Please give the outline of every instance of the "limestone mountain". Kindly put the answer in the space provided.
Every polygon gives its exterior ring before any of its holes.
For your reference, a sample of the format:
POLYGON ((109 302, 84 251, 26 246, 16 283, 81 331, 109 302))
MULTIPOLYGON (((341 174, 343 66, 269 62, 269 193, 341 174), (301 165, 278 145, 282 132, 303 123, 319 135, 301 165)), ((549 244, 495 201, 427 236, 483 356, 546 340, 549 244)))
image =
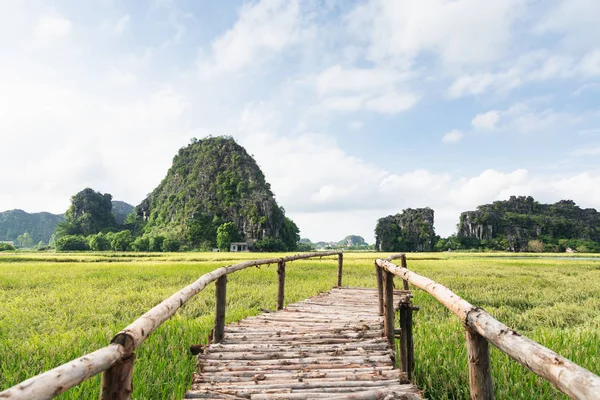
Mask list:
POLYGON ((352 235, 348 235, 338 243, 338 246, 345 247, 357 247, 366 246, 369 244, 367 244, 362 236, 352 235))
POLYGON ((499 201, 489 204, 478 206, 476 211, 469 211, 461 213, 457 237, 474 239, 483 243, 492 242, 497 242, 499 248, 517 251, 525 249, 529 240, 540 240, 546 243, 557 243, 562 239, 566 240, 573 239, 596 242, 600 242, 600 213, 593 208, 583 209, 578 206, 571 200, 562 200, 554 204, 543 204, 536 201, 530 196, 512 196, 506 201, 499 201))
POLYGON ((145 222, 144 233, 149 236, 156 235, 172 236, 193 248, 207 248, 216 246, 217 229, 223 224, 234 223, 237 230, 237 240, 246 240, 259 246, 264 245, 264 250, 293 250, 299 240, 298 229, 292 221, 285 217, 284 209, 278 206, 269 184, 253 157, 230 137, 210 137, 202 140, 194 139, 190 145, 180 149, 165 177, 159 185, 136 209, 138 217, 145 222))
MULTIPOLYGON (((20 209, 17 209, 0 212, 0 241, 16 241, 18 236, 28 232, 35 244, 41 241, 48 244, 58 224, 64 220, 64 214, 53 214, 48 212, 28 213, 20 209)), ((127 215, 133 211, 134 207, 126 202, 113 200, 111 211, 119 225, 123 224, 127 215)))
POLYGON ((434 217, 434 210, 428 208, 407 209, 400 213, 382 218, 378 220, 375 231, 376 237, 376 249, 380 251, 432 251, 435 244, 434 217))

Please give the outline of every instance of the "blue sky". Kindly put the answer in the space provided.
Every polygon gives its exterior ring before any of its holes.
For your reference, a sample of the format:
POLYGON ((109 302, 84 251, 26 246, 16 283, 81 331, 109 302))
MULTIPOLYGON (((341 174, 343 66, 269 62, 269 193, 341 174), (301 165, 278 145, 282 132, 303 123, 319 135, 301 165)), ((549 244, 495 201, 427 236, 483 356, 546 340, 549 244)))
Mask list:
POLYGON ((503 0, 363 0, 148 1, 5 1, 0 6, 0 169, 0 209, 65 212, 71 195, 87 186, 137 205, 163 178, 175 152, 193 138, 224 134, 232 136, 255 156, 281 204, 300 227, 302 236, 316 240, 338 240, 348 234, 359 234, 372 241, 376 219, 409 207, 432 207, 436 212, 436 231, 443 236, 453 233, 460 212, 513 195, 529 195, 549 203, 568 197, 584 207, 600 207, 600 23, 600 3, 596 0, 531 1, 503 0))

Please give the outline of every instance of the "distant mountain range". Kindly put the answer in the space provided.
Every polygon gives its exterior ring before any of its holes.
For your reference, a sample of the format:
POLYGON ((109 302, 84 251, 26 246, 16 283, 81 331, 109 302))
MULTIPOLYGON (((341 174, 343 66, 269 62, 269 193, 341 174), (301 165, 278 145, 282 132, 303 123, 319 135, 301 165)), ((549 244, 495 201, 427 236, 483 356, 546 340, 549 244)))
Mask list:
POLYGON ((342 240, 337 242, 335 241, 327 242, 321 241, 316 243, 312 243, 309 238, 303 238, 299 241, 302 243, 314 245, 315 249, 334 248, 340 248, 357 247, 368 246, 363 237, 355 235, 348 235, 342 240))
MULTIPOLYGON (((48 243, 56 227, 64 218, 64 214, 54 214, 46 212, 32 213, 28 213, 22 210, 17 209, 0 212, 0 241, 16 241, 18 236, 27 232, 36 244, 41 241, 48 243)), ((126 218, 133 210, 134 206, 122 201, 112 201, 112 211, 118 224, 123 224, 126 218)))

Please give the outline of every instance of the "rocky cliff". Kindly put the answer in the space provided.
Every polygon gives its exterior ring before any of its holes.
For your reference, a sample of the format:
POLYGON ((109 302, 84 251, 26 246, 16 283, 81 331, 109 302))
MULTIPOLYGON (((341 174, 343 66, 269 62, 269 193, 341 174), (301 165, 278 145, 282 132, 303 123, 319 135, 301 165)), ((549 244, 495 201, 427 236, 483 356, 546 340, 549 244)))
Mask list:
POLYGON ((483 241, 502 241, 510 251, 518 251, 525 249, 529 240, 541 240, 545 242, 555 242, 559 239, 575 239, 595 241, 600 241, 600 214, 594 209, 583 209, 579 207, 571 200, 562 200, 554 204, 542 204, 536 201, 530 196, 512 196, 506 201, 497 201, 493 203, 479 206, 476 211, 468 211, 461 214, 458 229, 458 238, 471 238, 483 241))
POLYGON ((376 237, 376 248, 380 251, 385 251, 389 252, 394 251, 432 251, 435 243, 434 218, 434 211, 429 208, 425 208, 411 209, 409 208, 398 214, 385 217, 378 220, 375 231, 376 237))

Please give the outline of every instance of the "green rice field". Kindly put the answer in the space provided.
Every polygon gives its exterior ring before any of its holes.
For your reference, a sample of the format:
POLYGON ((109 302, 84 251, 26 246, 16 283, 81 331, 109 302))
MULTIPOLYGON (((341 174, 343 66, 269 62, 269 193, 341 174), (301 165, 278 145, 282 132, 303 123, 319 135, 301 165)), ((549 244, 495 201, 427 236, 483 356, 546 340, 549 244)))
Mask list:
MULTIPOLYGON (((181 253, 161 254, 121 253, 18 253, 0 253, 0 390, 106 345, 115 334, 150 308, 207 272, 246 259, 279 256, 253 253, 181 253)), ((482 307, 500 321, 595 373, 600 375, 600 258, 586 256, 579 258, 512 256, 506 254, 446 253, 408 254, 408 268, 443 284, 473 304, 482 307)), ((189 345, 206 342, 213 323, 214 305, 214 285, 210 285, 163 325, 138 349, 134 372, 134 399, 180 399, 190 385, 196 358, 189 353, 189 345)), ((428 294, 420 290, 415 292, 414 303, 421 308, 414 320, 415 364, 415 382, 430 399, 468 399, 468 372, 463 329, 458 319, 428 294)), ((260 308, 275 309, 277 294, 277 265, 241 271, 229 276, 227 314, 228 323, 258 313, 260 308)), ((492 367, 496 399, 557 399, 566 397, 492 347, 492 367)), ((336 283, 336 259, 294 261, 288 264, 286 282, 286 302, 294 302, 327 290, 336 283)), ((389 256, 383 253, 346 253, 344 257, 344 285, 372 287, 376 286, 373 260, 389 256)), ((63 399, 94 399, 99 397, 100 375, 59 396, 63 399)))

